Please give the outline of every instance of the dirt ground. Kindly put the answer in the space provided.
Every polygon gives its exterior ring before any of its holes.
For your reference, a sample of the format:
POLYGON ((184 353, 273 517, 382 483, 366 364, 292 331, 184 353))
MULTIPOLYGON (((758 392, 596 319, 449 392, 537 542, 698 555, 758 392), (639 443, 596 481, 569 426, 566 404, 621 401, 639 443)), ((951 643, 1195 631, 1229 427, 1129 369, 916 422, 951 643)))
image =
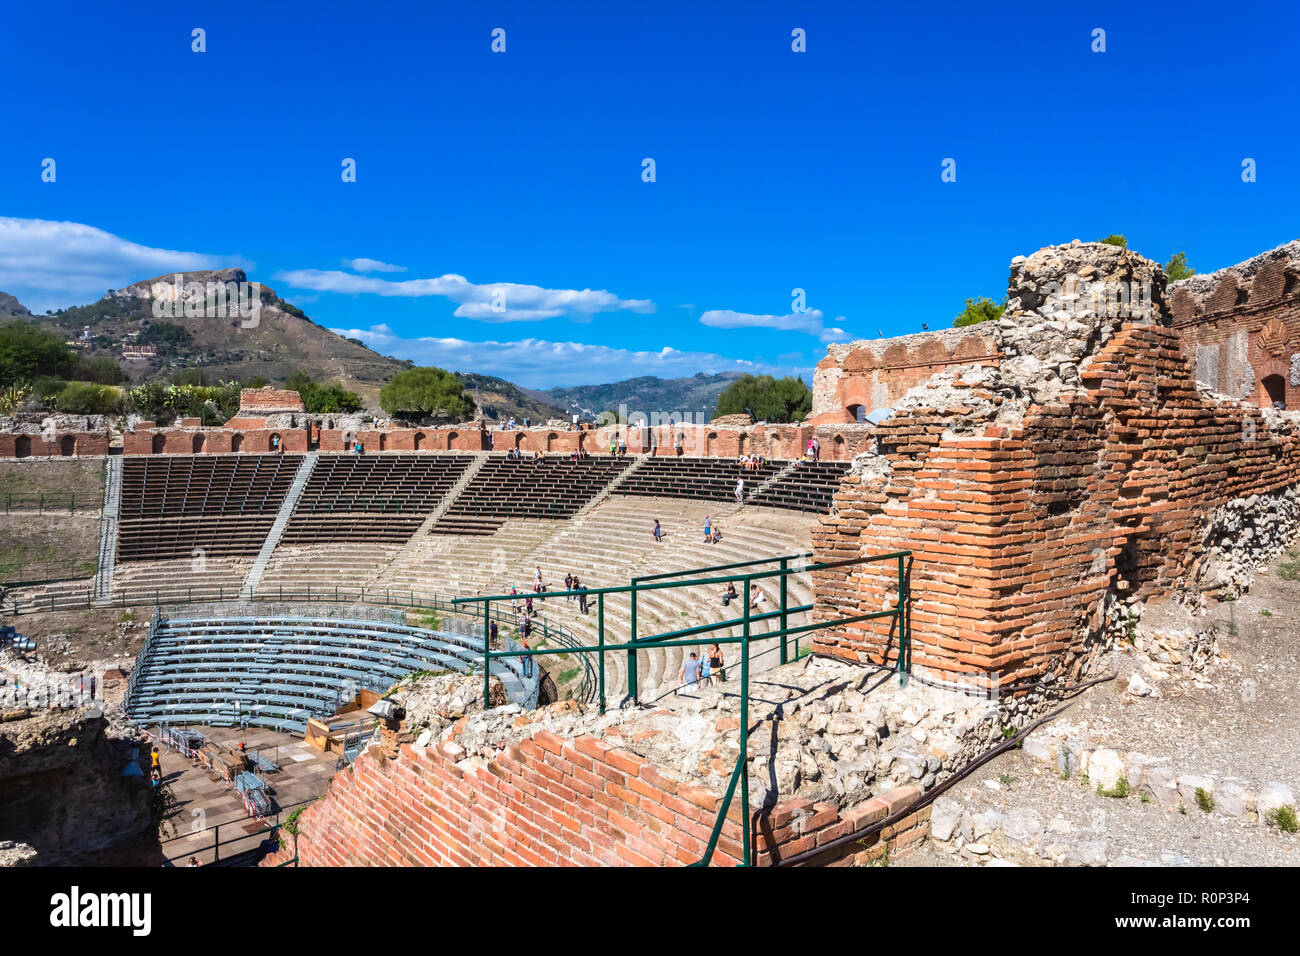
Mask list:
POLYGON ((134 609, 100 608, 35 613, 6 618, 21 633, 36 640, 37 648, 33 653, 40 661, 57 670, 74 671, 92 669, 100 671, 109 666, 133 667, 152 618, 153 607, 143 607, 134 609))
MULTIPOLYGON (((1105 747, 1167 759, 1181 773, 1241 780, 1252 791, 1276 781, 1300 792, 1300 548, 1258 571, 1250 591, 1232 602, 1208 598, 1206 619, 1218 626, 1218 656, 1201 675, 1172 676, 1159 684, 1159 696, 1137 697, 1127 692, 1128 678, 1138 665, 1135 652, 1122 650, 1109 654, 1095 674, 1116 671, 1117 679, 1090 689, 1056 720, 1105 747)), ((1135 794, 1122 799, 1100 795, 1078 778, 1064 779, 1054 768, 1014 748, 948 792, 970 812, 1011 814, 1031 810, 1057 823, 1061 843, 1106 843, 1108 863, 1199 866, 1300 865, 1300 836, 1202 811, 1195 807, 1169 808, 1135 794)), ((947 844, 930 842, 902 865, 977 865, 981 862, 947 844)), ((998 846, 994 839, 993 852, 1004 863, 1046 865, 1019 846, 998 846)))

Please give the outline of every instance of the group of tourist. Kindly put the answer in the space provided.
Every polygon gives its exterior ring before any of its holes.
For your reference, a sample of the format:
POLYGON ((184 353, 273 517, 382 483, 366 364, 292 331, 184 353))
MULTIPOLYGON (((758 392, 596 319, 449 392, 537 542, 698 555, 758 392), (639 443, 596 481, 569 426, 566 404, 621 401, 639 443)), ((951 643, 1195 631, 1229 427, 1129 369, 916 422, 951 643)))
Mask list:
POLYGON ((683 684, 682 689, 698 686, 708 686, 725 682, 725 663, 719 644, 712 644, 702 657, 692 650, 679 669, 679 679, 683 684))
POLYGON ((761 470, 766 463, 766 459, 762 456, 757 454, 752 454, 748 455, 742 455, 738 460, 738 465, 743 469, 747 471, 756 471, 761 470))
POLYGON ((623 457, 627 455, 627 444, 625 436, 619 434, 616 438, 612 436, 610 441, 609 452, 611 456, 619 457, 623 457))
MULTIPOLYGON (((566 592, 575 592, 580 613, 587 615, 589 611, 589 601, 586 593, 587 589, 576 574, 569 573, 564 577, 566 592)), ((571 593, 566 595, 566 600, 574 600, 575 594, 571 593)))
MULTIPOLYGON (((714 544, 721 540, 722 535, 720 527, 713 523, 711 516, 706 515, 704 522, 704 543, 714 544)), ((658 524, 656 521, 656 529, 658 524)))

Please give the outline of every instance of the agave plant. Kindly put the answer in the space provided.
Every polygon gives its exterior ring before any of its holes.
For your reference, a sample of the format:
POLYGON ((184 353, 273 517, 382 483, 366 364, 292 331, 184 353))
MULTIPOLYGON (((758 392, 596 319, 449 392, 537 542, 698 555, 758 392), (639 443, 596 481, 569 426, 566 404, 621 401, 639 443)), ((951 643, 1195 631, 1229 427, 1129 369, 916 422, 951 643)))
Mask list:
POLYGON ((13 383, 0 390, 0 415, 12 415, 20 408, 30 394, 30 386, 23 383, 13 383))

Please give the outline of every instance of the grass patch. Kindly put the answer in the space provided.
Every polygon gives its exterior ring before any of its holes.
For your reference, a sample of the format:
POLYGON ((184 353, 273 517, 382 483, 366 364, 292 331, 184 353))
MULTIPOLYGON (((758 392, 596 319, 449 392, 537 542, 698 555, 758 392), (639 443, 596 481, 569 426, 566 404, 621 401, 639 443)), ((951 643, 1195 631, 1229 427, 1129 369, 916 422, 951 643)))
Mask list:
POLYGON ((1005 786, 1010 786, 1016 779, 1008 773, 1002 773, 999 778, 1000 782, 1005 786))
POLYGON ((1214 807, 1214 801, 1212 796, 1203 788, 1197 787, 1194 796, 1197 804, 1201 810, 1207 813, 1211 812, 1214 807))
POLYGON ((1108 789, 1103 789, 1099 783, 1097 789, 1097 793, 1102 796, 1114 798, 1125 798, 1131 793, 1131 788, 1126 776, 1121 775, 1114 786, 1108 789))
POLYGON ((1290 552, 1288 556, 1292 560, 1284 560, 1279 563, 1278 570, 1278 575, 1281 579, 1290 581, 1297 580, 1300 576, 1300 559, 1297 558, 1294 552, 1290 552))
POLYGON ((1260 614, 1263 616, 1269 617, 1273 616, 1271 611, 1267 609, 1261 609, 1260 614))
POLYGON ((1300 824, 1295 809, 1290 806, 1282 806, 1268 811, 1265 816, 1268 823, 1287 833, 1295 833, 1300 831, 1300 824))

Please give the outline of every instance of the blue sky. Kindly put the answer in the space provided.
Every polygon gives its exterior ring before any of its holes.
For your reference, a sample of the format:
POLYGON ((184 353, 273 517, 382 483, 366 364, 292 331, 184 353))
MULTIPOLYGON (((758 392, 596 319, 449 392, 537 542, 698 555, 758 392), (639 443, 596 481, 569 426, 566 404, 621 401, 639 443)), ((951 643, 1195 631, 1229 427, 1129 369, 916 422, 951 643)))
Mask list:
POLYGON ((0 94, 7 137, 0 164, 0 287, 37 310, 91 301, 107 288, 177 269, 240 264, 324 325, 358 336, 386 353, 545 387, 729 369, 809 372, 831 341, 949 326, 967 296, 1002 296, 1010 258, 1048 244, 1124 231, 1135 249, 1162 262, 1179 249, 1204 273, 1300 236, 1297 48, 1300 6, 1290 3, 1140 5, 1128 3, 752 3, 246 4, 232 2, 7 4, 0 18, 8 76, 0 94), (943 159, 956 159, 957 182, 940 182, 943 159), (191 52, 194 27, 206 30, 207 53, 191 52), (341 181, 342 159, 356 159, 357 182, 341 181), (807 53, 791 51, 793 29, 806 30, 807 53), (1242 183, 1241 162, 1256 160, 1257 182, 1242 183), (1106 30, 1106 53, 1091 52, 1093 29, 1106 30), (506 30, 506 53, 489 49, 496 27, 506 30), (56 160, 56 182, 41 182, 44 158, 56 160), (655 160, 656 182, 641 181, 644 158, 655 160), (793 289, 805 289, 807 313, 793 310, 793 289))

